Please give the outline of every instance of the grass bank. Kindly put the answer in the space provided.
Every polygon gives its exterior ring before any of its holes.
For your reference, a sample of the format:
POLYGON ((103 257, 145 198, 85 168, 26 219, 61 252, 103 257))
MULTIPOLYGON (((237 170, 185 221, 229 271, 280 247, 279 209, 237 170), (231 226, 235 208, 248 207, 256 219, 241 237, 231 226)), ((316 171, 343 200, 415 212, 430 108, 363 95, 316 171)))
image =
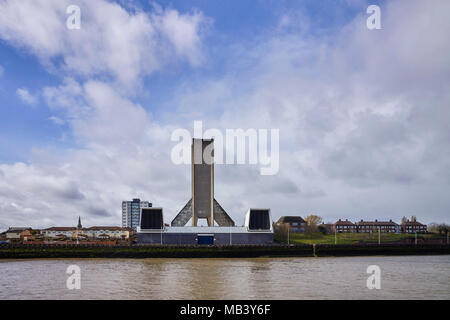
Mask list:
MULTIPOLYGON (((335 234, 330 234, 326 235, 321 233, 289 233, 289 243, 294 244, 335 244, 335 234)), ((338 233, 336 236, 338 245, 355 244, 378 244, 378 233, 338 233)), ((401 242, 407 240, 414 242, 415 238, 415 234, 404 234, 380 233, 380 243, 392 243, 401 242)), ((446 240, 445 237, 434 234, 418 234, 417 237, 419 242, 433 240, 442 240, 445 244, 446 240)), ((287 235, 275 234, 275 240, 281 243, 287 243, 287 235)))

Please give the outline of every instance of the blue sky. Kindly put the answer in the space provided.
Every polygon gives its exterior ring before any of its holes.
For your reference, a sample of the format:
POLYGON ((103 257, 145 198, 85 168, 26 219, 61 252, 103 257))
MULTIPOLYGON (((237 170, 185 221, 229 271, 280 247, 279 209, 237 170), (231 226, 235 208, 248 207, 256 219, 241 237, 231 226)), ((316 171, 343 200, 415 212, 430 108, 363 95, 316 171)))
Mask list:
POLYGON ((71 223, 74 216, 82 215, 87 224, 120 224, 120 204, 122 200, 140 197, 165 208, 169 221, 190 197, 189 168, 170 163, 171 132, 179 127, 192 130, 193 120, 203 120, 208 128, 280 128, 280 173, 271 177, 261 177, 254 165, 219 167, 216 171, 217 198, 235 220, 240 221, 247 208, 253 206, 270 206, 276 219, 279 215, 316 213, 329 222, 339 218, 387 219, 415 215, 427 222, 448 220, 448 198, 450 154, 448 140, 449 28, 445 13, 450 4, 440 0, 428 7, 422 0, 409 1, 407 11, 401 1, 330 0, 284 1, 277 0, 217 1, 206 0, 169 2, 84 0, 71 1, 81 7, 82 27, 79 31, 65 28, 67 0, 14 1, 0 0, 0 227, 19 224, 41 226, 71 223), (366 9, 369 4, 381 5, 382 30, 368 30, 366 9))
MULTIPOLYGON (((173 8, 181 12, 200 11, 206 16, 211 18, 213 22, 206 32, 204 41, 208 61, 206 67, 194 68, 183 63, 176 64, 163 73, 156 73, 144 78, 144 94, 132 98, 149 111, 157 111, 153 116, 158 117, 158 110, 167 97, 184 83, 202 81, 219 77, 231 72, 241 72, 233 67, 233 48, 237 45, 245 47, 256 39, 274 33, 283 15, 300 11, 307 16, 311 24, 309 33, 326 32, 331 34, 358 15, 364 14, 365 4, 352 5, 345 1, 211 1, 204 0, 200 1, 174 1, 166 2, 162 5, 173 8)), ((52 73, 41 64, 37 58, 19 47, 13 47, 3 40, 0 44, 1 65, 4 69, 4 76, 0 78, 1 86, 2 107, 0 111, 0 161, 11 163, 18 161, 28 162, 32 147, 74 147, 70 137, 62 143, 60 139, 66 128, 54 124, 48 119, 55 115, 48 109, 44 100, 38 97, 35 105, 29 106, 16 95, 17 88, 24 88, 37 97, 44 86, 55 86, 65 74, 52 73)), ((141 9, 147 11, 153 10, 153 5, 148 0, 134 3, 141 9)))

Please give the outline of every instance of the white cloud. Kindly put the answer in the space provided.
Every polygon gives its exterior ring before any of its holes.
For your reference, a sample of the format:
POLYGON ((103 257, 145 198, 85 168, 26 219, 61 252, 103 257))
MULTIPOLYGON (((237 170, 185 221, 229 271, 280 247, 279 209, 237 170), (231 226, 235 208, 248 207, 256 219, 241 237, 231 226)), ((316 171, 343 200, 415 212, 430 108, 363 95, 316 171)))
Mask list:
POLYGON ((160 8, 151 13, 137 11, 130 13, 118 4, 102 0, 93 1, 87 0, 78 1, 81 11, 81 30, 70 30, 66 28, 66 7, 73 2, 66 0, 25 0, 21 1, 5 0, 0 3, 0 37, 16 47, 27 49, 39 57, 42 62, 52 70, 56 68, 81 76, 88 77, 105 74, 120 84, 120 88, 130 90, 139 85, 139 81, 142 77, 162 68, 166 64, 178 59, 186 59, 196 66, 201 60, 201 35, 205 25, 209 23, 199 12, 182 14, 172 9, 164 10, 160 8))
POLYGON ((26 88, 18 88, 16 91, 17 96, 25 103, 29 105, 35 105, 37 101, 37 98, 31 94, 29 92, 26 88))
POLYGON ((92 144, 109 145, 118 145, 136 141, 140 139, 145 131, 148 124, 147 114, 141 106, 134 104, 121 96, 109 85, 105 83, 96 81, 89 81, 82 85, 71 79, 66 79, 63 85, 56 87, 50 87, 44 88, 44 96, 51 107, 56 108, 63 111, 72 127, 73 133, 76 139, 81 143, 88 145, 92 144))
POLYGON ((53 116, 49 117, 49 120, 53 122, 55 124, 59 126, 63 125, 67 122, 66 121, 56 116, 53 116))
POLYGON ((203 56, 200 50, 201 48, 201 37, 200 39, 201 31, 201 27, 210 23, 211 19, 206 19, 201 12, 196 12, 191 15, 180 15, 178 11, 170 9, 163 11, 158 8, 158 14, 154 14, 153 18, 158 27, 170 40, 175 48, 177 55, 184 56, 194 65, 199 65, 202 61, 203 56))
MULTIPOLYGON (((170 133, 177 127, 191 128, 193 120, 203 120, 207 128, 280 128, 281 148, 280 171, 277 176, 261 177, 256 166, 217 166, 216 171, 215 197, 240 225, 247 208, 252 206, 271 207, 275 218, 281 215, 317 213, 329 221, 340 218, 400 219, 403 215, 416 215, 425 222, 448 219, 450 176, 450 154, 448 130, 450 96, 448 92, 449 41, 450 23, 446 16, 448 1, 435 1, 431 10, 425 10, 423 1, 409 1, 406 12, 401 1, 391 1, 383 11, 383 29, 377 33, 366 30, 364 16, 358 17, 341 31, 336 39, 300 36, 304 33, 295 28, 262 36, 260 41, 240 45, 244 49, 229 54, 233 67, 224 77, 187 82, 162 106, 163 114, 158 114, 159 124, 142 106, 123 96, 111 82, 97 79, 77 79, 72 71, 60 86, 44 88, 45 100, 69 126, 80 147, 63 153, 52 150, 36 150, 29 164, 0 164, 0 211, 3 224, 46 226, 50 224, 75 224, 79 214, 87 224, 120 224, 120 201, 140 197, 163 207, 168 223, 190 197, 190 168, 170 163, 170 133)), ((173 45, 182 37, 176 29, 163 27, 162 17, 167 16, 168 21, 180 19, 180 14, 155 10, 156 19, 144 15, 140 19, 152 21, 152 27, 172 34, 173 40, 164 43, 173 45)), ((178 41, 179 55, 186 50, 185 58, 195 64, 196 50, 190 51, 189 45, 178 41)), ((129 79, 150 72, 141 62, 137 69, 124 77, 129 79)), ((32 50, 41 57, 40 50, 52 53, 52 44, 42 43, 32 50)), ((126 19, 139 23, 138 14, 131 15, 119 8, 126 19)), ((94 74, 95 67, 87 63, 87 74, 94 74)), ((186 22, 194 19, 195 13, 185 16, 186 22)), ((117 8, 107 6, 115 16, 117 8)), ((84 64, 76 59, 70 65, 84 64)), ((114 75, 114 68, 107 68, 114 75)))

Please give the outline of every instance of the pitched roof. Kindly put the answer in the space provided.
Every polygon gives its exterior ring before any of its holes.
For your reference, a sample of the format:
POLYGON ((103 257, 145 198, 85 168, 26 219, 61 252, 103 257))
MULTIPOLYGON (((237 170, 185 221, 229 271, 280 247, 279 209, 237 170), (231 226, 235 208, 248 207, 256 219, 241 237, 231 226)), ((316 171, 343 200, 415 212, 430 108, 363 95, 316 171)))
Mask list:
POLYGON ((352 225, 350 226, 356 225, 350 221, 347 220, 343 221, 340 219, 333 224, 335 225, 352 225))
POLYGON ((15 233, 19 232, 19 233, 24 231, 27 230, 31 230, 31 228, 29 227, 11 227, 5 232, 17 232, 15 233))
POLYGON ((305 223, 305 220, 299 216, 283 216, 276 222, 279 223, 305 223))
POLYGON ((114 231, 130 231, 126 228, 124 228, 116 226, 94 226, 92 227, 86 228, 83 230, 88 230, 97 231, 101 230, 114 231))
POLYGON ((77 229, 74 227, 51 227, 43 230, 44 231, 72 231, 77 229))
POLYGON ((378 220, 372 221, 364 221, 362 220, 358 222, 357 221, 356 225, 361 226, 398 226, 397 223, 393 222, 392 220, 388 221, 376 221, 378 220))
POLYGON ((410 221, 408 220, 407 222, 402 224, 404 226, 425 226, 425 225, 417 221, 410 221))

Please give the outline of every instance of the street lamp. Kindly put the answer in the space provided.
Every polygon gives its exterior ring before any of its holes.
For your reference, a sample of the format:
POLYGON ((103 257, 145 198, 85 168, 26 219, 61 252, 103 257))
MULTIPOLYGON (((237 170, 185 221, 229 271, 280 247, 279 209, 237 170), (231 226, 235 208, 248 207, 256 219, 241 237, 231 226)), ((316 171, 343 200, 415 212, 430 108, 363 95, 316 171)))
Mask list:
POLYGON ((288 223, 288 234, 287 232, 288 236, 288 245, 290 245, 290 237, 289 239, 290 233, 289 235, 290 230, 290 226, 288 223))
POLYGON ((378 243, 380 246, 381 240, 381 227, 379 227, 378 229, 379 233, 378 231, 379 234, 377 235, 379 235, 378 239, 378 243))

